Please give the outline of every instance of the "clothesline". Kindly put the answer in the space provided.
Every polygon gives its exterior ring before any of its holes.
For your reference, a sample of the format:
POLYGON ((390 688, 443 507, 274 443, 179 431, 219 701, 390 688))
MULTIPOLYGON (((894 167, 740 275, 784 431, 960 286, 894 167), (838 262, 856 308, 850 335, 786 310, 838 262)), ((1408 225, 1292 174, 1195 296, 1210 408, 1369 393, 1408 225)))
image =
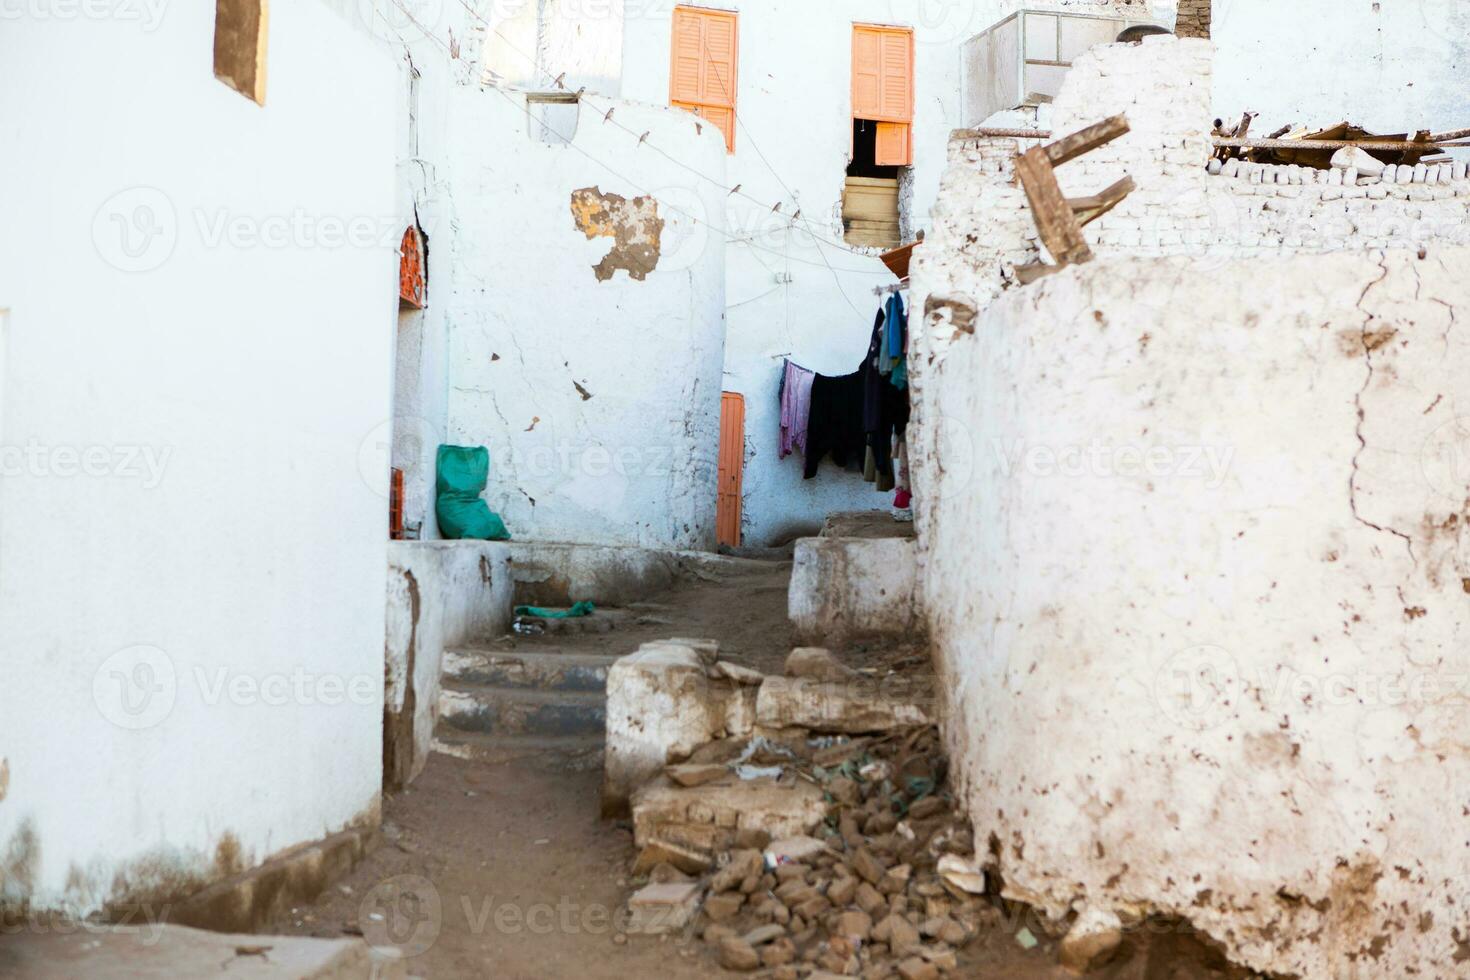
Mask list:
POLYGON ((889 295, 896 292, 901 292, 909 289, 909 280, 905 279, 897 283, 887 284, 878 286, 873 289, 873 294, 880 297, 889 295))
POLYGON ((779 393, 781 408, 779 459, 798 451, 805 454, 804 478, 816 477, 821 460, 830 456, 836 465, 858 471, 882 493, 898 488, 894 506, 905 510, 909 501, 905 431, 909 415, 906 350, 908 318, 905 299, 899 294, 906 284, 898 283, 886 290, 887 298, 879 304, 868 350, 857 371, 841 376, 820 375, 785 357, 779 393))

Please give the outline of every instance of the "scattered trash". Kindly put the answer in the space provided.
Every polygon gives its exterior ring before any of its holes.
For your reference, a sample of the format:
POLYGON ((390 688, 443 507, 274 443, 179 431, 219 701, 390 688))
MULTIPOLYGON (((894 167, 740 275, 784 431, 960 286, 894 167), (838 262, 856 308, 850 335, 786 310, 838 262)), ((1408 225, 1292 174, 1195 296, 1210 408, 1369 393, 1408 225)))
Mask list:
POLYGON ((764 778, 778 778, 784 773, 784 767, 780 766, 759 767, 748 765, 735 766, 734 771, 738 778, 745 781, 764 778))
POLYGON ((517 617, 531 617, 544 620, 557 619, 578 618, 591 615, 596 611, 593 601, 585 600, 576 603, 568 609, 555 609, 526 605, 516 606, 513 611, 517 617))
POLYGON ((522 635, 539 635, 545 633, 545 627, 542 623, 520 617, 517 617, 513 623, 512 628, 515 633, 522 635))
POLYGON ((1023 927, 1015 936, 1016 942, 1025 949, 1029 950, 1034 948, 1038 945, 1038 941, 1032 933, 1028 929, 1023 927))

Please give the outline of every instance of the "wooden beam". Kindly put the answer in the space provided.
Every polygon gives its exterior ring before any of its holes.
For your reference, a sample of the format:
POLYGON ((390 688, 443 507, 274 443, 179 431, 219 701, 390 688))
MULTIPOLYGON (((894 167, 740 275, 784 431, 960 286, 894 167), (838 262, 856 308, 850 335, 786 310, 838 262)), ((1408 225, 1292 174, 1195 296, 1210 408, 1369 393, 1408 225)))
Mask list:
POLYGON ((1015 166, 1018 178, 1027 196, 1042 242, 1055 260, 1062 264, 1091 261, 1093 254, 1082 234, 1081 226, 1058 185, 1046 148, 1035 147, 1016 157, 1015 166))
POLYGON ((1067 200, 1077 218, 1079 226, 1085 226, 1109 212, 1125 199, 1137 186, 1130 176, 1126 176, 1098 194, 1080 198, 1071 198, 1067 200))
POLYGON ((1063 266, 1039 262, 1016 267, 1014 271, 1016 279, 1021 285, 1026 285, 1053 274, 1062 270, 1063 266))
POLYGON ((1339 149, 1347 147, 1359 147, 1366 150, 1402 151, 1426 151, 1447 146, 1464 146, 1470 143, 1398 140, 1317 140, 1295 139, 1243 139, 1227 137, 1213 137, 1213 144, 1217 147, 1229 147, 1251 149, 1297 149, 1318 150, 1339 149))
POLYGON ((1051 166, 1056 167, 1108 143, 1130 132, 1130 127, 1125 116, 1117 115, 1062 138, 1044 147, 1051 166))

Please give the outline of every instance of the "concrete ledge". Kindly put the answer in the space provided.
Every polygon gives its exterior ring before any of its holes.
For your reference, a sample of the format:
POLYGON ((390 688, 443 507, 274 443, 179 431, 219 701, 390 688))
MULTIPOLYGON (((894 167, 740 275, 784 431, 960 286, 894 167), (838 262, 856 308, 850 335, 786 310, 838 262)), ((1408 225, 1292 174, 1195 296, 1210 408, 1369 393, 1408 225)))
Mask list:
POLYGON ((171 923, 223 932, 256 932, 293 907, 312 902, 334 882, 349 874, 369 849, 374 833, 369 830, 347 830, 331 836, 322 841, 295 848, 247 871, 221 881, 171 906, 166 917, 171 923))
POLYGON ((374 951, 361 939, 324 939, 278 936, 230 935, 171 925, 133 927, 72 924, 52 931, 11 934, 0 947, 0 975, 13 980, 72 980, 76 978, 126 977, 135 980, 168 980, 220 976, 246 980, 401 980, 407 975, 405 962, 393 950, 374 951))
POLYGON ((512 542, 508 544, 511 553, 515 603, 564 607, 578 601, 589 600, 601 605, 620 606, 641 601, 665 591, 681 580, 708 578, 753 567, 770 567, 766 562, 705 552, 676 551, 613 546, 530 542, 512 542))
POLYGON ((827 537, 803 539, 797 543, 788 599, 788 613, 800 641, 829 646, 839 646, 863 639, 912 638, 921 630, 916 541, 906 538, 849 538, 827 537))
POLYGON ((401 542, 390 542, 385 655, 386 682, 384 716, 384 790, 399 791, 421 772, 432 746, 445 649, 496 637, 509 630, 513 605, 510 545, 499 542, 467 541, 401 542))

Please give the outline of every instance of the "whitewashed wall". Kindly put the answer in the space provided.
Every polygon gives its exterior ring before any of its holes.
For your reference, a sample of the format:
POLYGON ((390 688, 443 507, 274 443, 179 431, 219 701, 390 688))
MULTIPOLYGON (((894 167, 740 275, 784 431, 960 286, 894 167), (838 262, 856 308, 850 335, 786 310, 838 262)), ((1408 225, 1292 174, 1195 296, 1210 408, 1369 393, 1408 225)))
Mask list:
POLYGON ((710 128, 700 135, 684 112, 599 98, 558 112, 552 126, 573 143, 543 142, 529 123, 524 94, 467 88, 452 93, 449 124, 455 135, 448 173, 455 192, 456 231, 451 251, 437 267, 451 276, 449 434, 452 441, 491 448, 490 502, 520 539, 695 549, 713 548, 721 362, 724 354, 724 243, 696 219, 720 208, 721 191, 639 143, 637 135, 719 180, 724 172, 723 145, 710 128), (653 263, 630 262, 601 281, 593 267, 625 250, 613 237, 589 237, 574 215, 573 193, 585 189, 645 205, 613 216, 602 230, 617 234, 662 221, 653 263), (608 108, 625 131, 603 120, 608 108))
POLYGON ((1209 45, 1167 39, 1096 50, 1076 67, 1055 107, 1059 132, 1127 110, 1135 132, 1061 171, 1067 193, 1094 191, 1127 171, 1140 186, 1123 206, 1085 231, 1100 258, 1025 288, 1005 283, 1010 266, 1039 258, 1021 192, 1008 183, 1013 142, 956 144, 931 239, 915 273, 916 302, 936 305, 915 342, 920 411, 915 468, 925 609, 952 695, 945 728, 981 846, 989 842, 1009 892, 1059 917, 1094 906, 1132 921, 1151 914, 1182 917, 1253 969, 1312 978, 1454 975, 1470 881, 1461 836, 1444 833, 1466 806, 1464 600, 1464 423, 1454 417, 1470 354, 1453 326, 1470 306, 1462 272, 1470 256, 1443 243, 1464 240, 1467 183, 1347 186, 1206 175, 1209 45))
POLYGON ((272 9, 266 107, 260 108, 212 77, 213 7, 170 3, 158 19, 88 18, 83 4, 44 19, 7 19, 0 33, 0 211, 0 309, 9 309, 1 388, 6 469, 0 477, 0 622, 6 678, 0 697, 0 833, 0 900, 87 913, 109 899, 176 894, 300 843, 376 817, 380 784, 384 630, 386 466, 359 466, 360 447, 389 411, 396 262, 391 64, 321 3, 290 3, 272 9))
MULTIPOLYGON (((916 33, 916 94, 913 229, 925 229, 939 181, 947 132, 959 124, 960 42, 989 23, 985 11, 964 5, 928 5, 926 21, 918 3, 868 0, 840 5, 779 3, 774 0, 746 0, 716 6, 740 11, 738 114, 735 154, 729 158, 729 181, 766 206, 735 196, 715 213, 733 239, 727 260, 729 316, 724 388, 746 396, 746 464, 744 478, 744 528, 748 544, 763 545, 817 526, 829 512, 887 506, 893 497, 826 462, 815 480, 803 481, 801 455, 778 460, 778 385, 784 355, 820 373, 836 375, 856 371, 865 352, 878 302, 871 287, 892 280, 873 249, 861 254, 842 244, 841 199, 850 145, 851 32, 855 22, 912 26, 916 33), (801 210, 803 222, 795 225, 768 211, 778 200, 785 216, 801 210)), ((630 97, 666 103, 669 89, 670 5, 647 5, 627 17, 623 92, 630 97)))
POLYGON ((1464 75, 1470 56, 1470 4, 1451 0, 1213 0, 1212 37, 1220 53, 1214 97, 1216 112, 1234 121, 1247 109, 1261 112, 1252 131, 1266 133, 1288 123, 1328 126, 1347 119, 1377 132, 1396 133, 1428 128, 1437 132, 1467 127, 1464 75))

